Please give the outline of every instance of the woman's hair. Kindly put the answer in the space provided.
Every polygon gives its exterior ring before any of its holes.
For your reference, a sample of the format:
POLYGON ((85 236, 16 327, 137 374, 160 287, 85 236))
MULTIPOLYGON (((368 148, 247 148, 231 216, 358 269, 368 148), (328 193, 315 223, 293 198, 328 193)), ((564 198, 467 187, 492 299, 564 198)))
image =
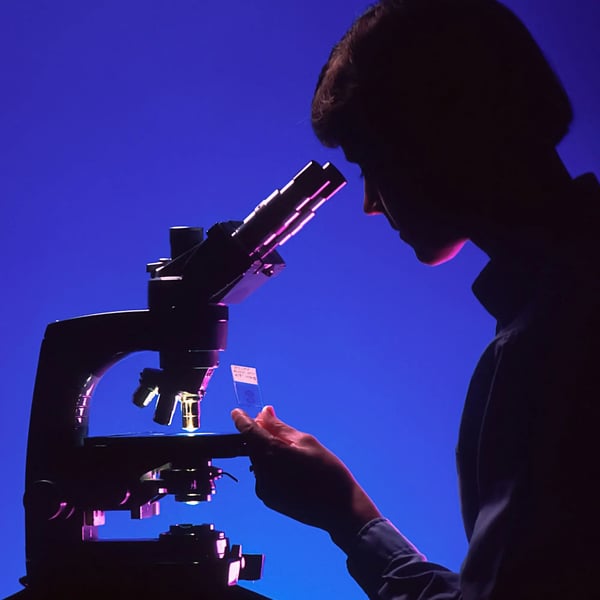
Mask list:
POLYGON ((326 145, 332 147, 359 144, 370 137, 389 142, 408 126, 418 125, 417 135, 434 136, 448 127, 448 131, 476 130, 489 136, 497 143, 531 143, 555 146, 566 134, 572 118, 571 103, 561 83, 528 30, 512 12, 495 0, 382 0, 368 9, 352 26, 333 50, 319 77, 312 105, 312 124, 317 137, 326 145))

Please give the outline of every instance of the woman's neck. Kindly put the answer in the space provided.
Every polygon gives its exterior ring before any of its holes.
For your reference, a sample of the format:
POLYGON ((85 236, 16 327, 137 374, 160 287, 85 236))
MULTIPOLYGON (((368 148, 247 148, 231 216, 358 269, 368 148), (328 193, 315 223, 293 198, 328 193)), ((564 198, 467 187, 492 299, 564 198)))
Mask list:
POLYGON ((574 182, 555 150, 549 153, 534 153, 517 161, 507 161, 498 172, 498 182, 490 185, 492 200, 484 204, 488 208, 484 213, 476 215, 469 225, 470 239, 492 259, 503 256, 516 256, 529 252, 545 253, 551 250, 563 239, 567 237, 579 218, 574 190, 574 182))

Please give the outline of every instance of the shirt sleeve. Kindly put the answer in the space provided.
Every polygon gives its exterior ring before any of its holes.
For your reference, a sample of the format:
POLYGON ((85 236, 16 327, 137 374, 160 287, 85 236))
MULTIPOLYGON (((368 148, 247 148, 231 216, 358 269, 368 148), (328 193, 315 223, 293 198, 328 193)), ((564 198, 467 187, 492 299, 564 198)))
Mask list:
POLYGON ((348 555, 347 563, 349 572, 365 592, 369 598, 385 600, 456 600, 461 598, 458 575, 439 565, 426 561, 425 557, 387 519, 374 519, 362 528, 353 542, 346 548, 342 548, 348 555))

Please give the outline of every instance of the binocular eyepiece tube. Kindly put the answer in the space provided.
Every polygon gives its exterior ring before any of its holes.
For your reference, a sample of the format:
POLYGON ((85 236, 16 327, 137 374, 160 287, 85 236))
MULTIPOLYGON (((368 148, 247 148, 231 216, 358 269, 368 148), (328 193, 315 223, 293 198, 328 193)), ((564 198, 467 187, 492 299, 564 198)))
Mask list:
POLYGON ((311 161, 285 186, 280 190, 276 190, 253 210, 233 234, 252 256, 262 259, 279 246, 283 245, 314 217, 317 209, 346 184, 346 180, 336 167, 329 163, 322 166, 315 161, 311 161))

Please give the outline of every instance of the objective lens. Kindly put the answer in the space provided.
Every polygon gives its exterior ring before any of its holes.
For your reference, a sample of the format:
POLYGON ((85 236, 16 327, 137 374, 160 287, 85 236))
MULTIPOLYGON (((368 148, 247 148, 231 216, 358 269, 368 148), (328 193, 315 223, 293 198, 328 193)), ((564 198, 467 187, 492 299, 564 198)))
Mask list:
POLYGON ((193 432, 200 428, 200 404, 201 398, 198 394, 194 394, 186 392, 180 392, 178 397, 181 403, 182 425, 183 429, 189 432, 193 432))
POLYGON ((164 425, 169 425, 171 424, 177 401, 177 395, 169 391, 165 392, 160 390, 154 416, 154 421, 159 424, 164 425))
POLYGON ((136 406, 141 407, 145 407, 149 405, 152 401, 158 394, 158 387, 152 387, 141 385, 134 393, 133 398, 133 402, 136 406))

